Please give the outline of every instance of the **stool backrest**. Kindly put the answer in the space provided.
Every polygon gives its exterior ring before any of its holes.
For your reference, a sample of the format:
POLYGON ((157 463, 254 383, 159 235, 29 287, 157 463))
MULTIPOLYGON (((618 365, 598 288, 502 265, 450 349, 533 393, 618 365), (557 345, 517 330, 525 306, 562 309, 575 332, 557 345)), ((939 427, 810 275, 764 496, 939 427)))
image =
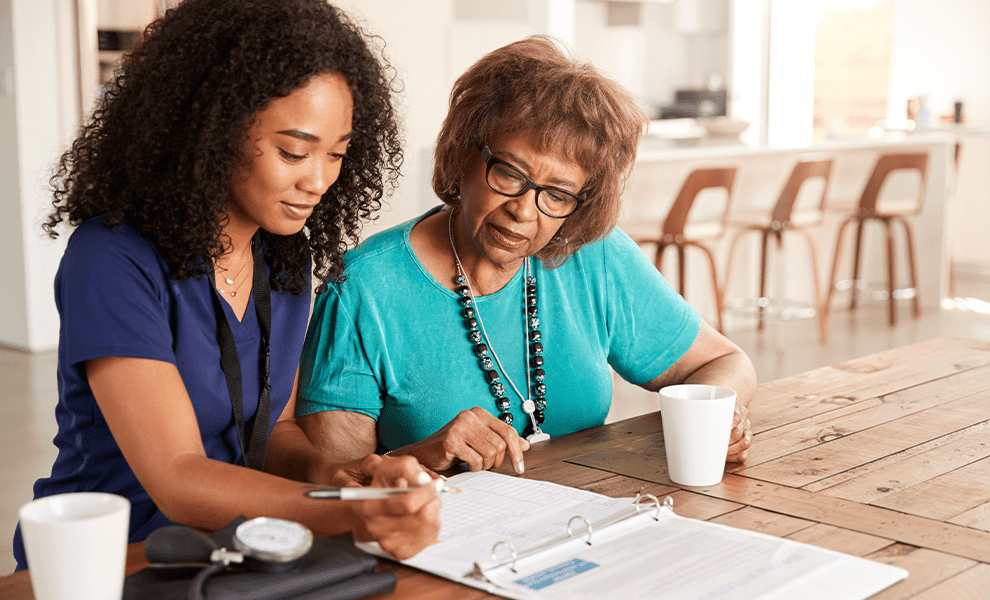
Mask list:
POLYGON ((900 170, 917 170, 920 177, 920 182, 915 210, 920 210, 922 201, 925 195, 928 158, 928 152, 919 153, 902 153, 886 154, 879 157, 861 196, 859 203, 859 214, 875 213, 880 192, 885 181, 892 172, 900 170))
POLYGON ((724 227, 732 194, 732 188, 736 172, 736 168, 702 168, 691 171, 688 175, 663 223, 663 234, 677 236, 683 234, 688 215, 695 200, 701 191, 710 188, 724 188, 726 192, 726 202, 720 220, 724 227))
POLYGON ((777 202, 772 211, 772 222, 783 224, 790 221, 792 212, 802 186, 809 180, 822 177, 823 182, 820 200, 818 204, 818 211, 823 212, 826 200, 832 161, 828 160, 819 160, 817 161, 806 161, 798 162, 794 167, 789 178, 783 188, 777 202))

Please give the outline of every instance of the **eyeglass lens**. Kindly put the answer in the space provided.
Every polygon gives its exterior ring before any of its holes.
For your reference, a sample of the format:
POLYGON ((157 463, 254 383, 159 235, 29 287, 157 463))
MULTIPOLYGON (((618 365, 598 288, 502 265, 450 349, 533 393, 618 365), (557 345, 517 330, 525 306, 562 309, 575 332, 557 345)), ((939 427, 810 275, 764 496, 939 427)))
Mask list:
POLYGON ((537 207, 548 216, 557 217, 566 217, 576 209, 582 199, 575 195, 564 190, 552 187, 541 186, 534 183, 524 174, 512 165, 495 158, 490 158, 486 178, 488 184, 495 192, 512 197, 522 195, 530 189, 537 190, 536 199, 537 207))

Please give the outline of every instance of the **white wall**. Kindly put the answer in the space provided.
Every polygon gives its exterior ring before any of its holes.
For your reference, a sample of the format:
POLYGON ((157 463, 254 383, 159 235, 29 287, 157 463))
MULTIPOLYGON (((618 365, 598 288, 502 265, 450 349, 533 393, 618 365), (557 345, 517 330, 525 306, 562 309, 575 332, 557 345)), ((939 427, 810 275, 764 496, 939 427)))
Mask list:
POLYGON ((75 128, 75 114, 65 114, 65 98, 73 96, 73 86, 64 82, 66 45, 55 38, 64 33, 67 14, 71 16, 72 4, 66 0, 13 0, 0 5, 0 31, 3 35, 0 70, 3 74, 4 92, 1 100, 0 130, 4 134, 0 159, 0 174, 5 182, 0 197, 0 253, 0 277, 4 283, 0 292, 0 344, 34 351, 54 348, 57 344, 58 326, 52 290, 52 284, 65 240, 54 242, 42 236, 40 225, 50 205, 47 180, 68 131, 75 128))
POLYGON ((964 101, 964 111, 969 122, 985 122, 990 120, 990 14, 990 3, 985 0, 894 0, 892 49, 888 104, 888 118, 902 120, 906 118, 906 102, 910 98, 926 95, 933 118, 937 119, 940 114, 951 113, 956 100, 964 101))

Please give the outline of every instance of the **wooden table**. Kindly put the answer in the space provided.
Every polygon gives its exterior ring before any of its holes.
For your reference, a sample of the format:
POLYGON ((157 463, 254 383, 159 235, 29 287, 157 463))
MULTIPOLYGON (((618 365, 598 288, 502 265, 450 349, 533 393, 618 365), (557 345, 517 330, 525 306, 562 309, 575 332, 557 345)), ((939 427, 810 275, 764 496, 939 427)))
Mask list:
MULTIPOLYGON (((533 447, 526 455, 527 476, 619 497, 633 496, 638 491, 673 497, 675 513, 787 538, 907 568, 910 577, 873 597, 879 599, 945 599, 990 598, 990 343, 950 338, 940 338, 822 368, 761 385, 750 409, 756 441, 746 465, 730 465, 720 485, 687 489, 668 480, 659 415, 649 414, 563 437, 533 447)), ((400 575, 396 592, 382 598, 472 600, 494 596, 391 563, 382 566, 400 575)), ((17 600, 33 598, 26 572, 0 578, 0 598, 17 600)), ((128 574, 144 566, 141 544, 129 548, 128 574)))

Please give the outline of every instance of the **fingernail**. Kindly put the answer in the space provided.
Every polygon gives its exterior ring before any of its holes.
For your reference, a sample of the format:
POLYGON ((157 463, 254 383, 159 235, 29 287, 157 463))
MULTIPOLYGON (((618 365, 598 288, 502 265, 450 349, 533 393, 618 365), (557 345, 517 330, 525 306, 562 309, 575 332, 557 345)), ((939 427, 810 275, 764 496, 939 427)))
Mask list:
POLYGON ((519 474, 523 474, 525 471, 525 469, 523 461, 518 461, 515 466, 516 468, 516 472, 519 474))
POLYGON ((416 481, 418 485, 425 485, 431 483, 433 480, 426 472, 422 471, 417 475, 417 479, 416 481))
POLYGON ((435 489, 438 494, 442 492, 446 486, 445 478, 439 478, 433 481, 435 489))

